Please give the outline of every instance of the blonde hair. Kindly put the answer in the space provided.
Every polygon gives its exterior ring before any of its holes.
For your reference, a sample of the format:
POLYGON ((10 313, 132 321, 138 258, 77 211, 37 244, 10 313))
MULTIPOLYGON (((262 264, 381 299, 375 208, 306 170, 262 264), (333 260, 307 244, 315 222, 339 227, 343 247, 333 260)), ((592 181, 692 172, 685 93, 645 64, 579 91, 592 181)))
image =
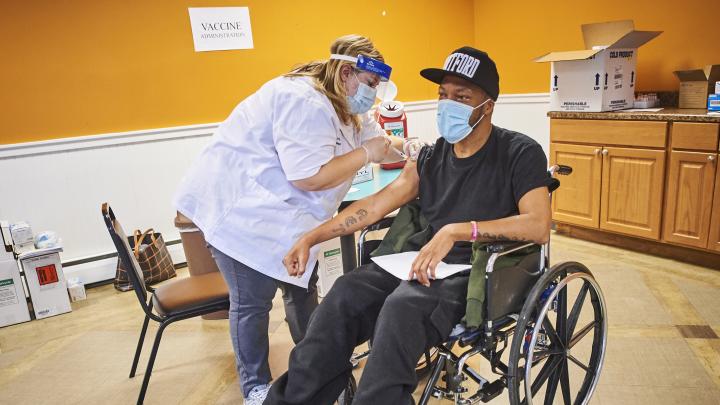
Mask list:
MULTIPOLYGON (((359 118, 351 113, 346 99, 347 93, 340 74, 342 66, 349 65, 355 70, 354 62, 341 60, 329 59, 324 61, 314 61, 296 67, 284 76, 289 77, 297 77, 301 76, 312 77, 316 89, 328 97, 342 123, 346 125, 351 123, 358 129, 360 125, 359 118)), ((356 57, 361 54, 385 62, 382 55, 368 38, 357 35, 347 35, 336 39, 330 47, 330 53, 356 57)))

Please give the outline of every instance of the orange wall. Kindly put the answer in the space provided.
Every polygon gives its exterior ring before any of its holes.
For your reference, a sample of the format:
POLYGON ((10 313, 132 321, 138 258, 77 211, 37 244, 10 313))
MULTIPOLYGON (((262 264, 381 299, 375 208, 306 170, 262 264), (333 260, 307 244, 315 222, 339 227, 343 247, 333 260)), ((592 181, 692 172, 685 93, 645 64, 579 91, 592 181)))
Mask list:
POLYGON ((528 93, 549 91, 549 77, 550 65, 534 63, 532 59, 551 51, 584 49, 580 25, 586 23, 628 19, 634 20, 636 29, 665 31, 661 35, 639 49, 638 58, 638 90, 677 90, 679 84, 672 71, 720 63, 720 43, 717 28, 720 24, 720 0, 686 0, 682 2, 662 0, 609 0, 586 2, 571 0, 533 1, 527 0, 506 1, 494 0, 475 0, 475 46, 484 50, 497 62, 501 78, 500 93, 528 93))
POLYGON ((84 135, 222 121, 236 104, 266 81, 289 70, 296 63, 327 57, 330 42, 341 34, 356 33, 371 37, 394 69, 392 78, 399 86, 399 100, 435 99, 437 88, 417 74, 421 68, 440 65, 451 49, 473 42, 473 1, 395 0, 391 1, 369 0, 359 2, 268 0, 120 1, 76 0, 71 2, 13 0, 4 2, 0 16, 0 83, 0 144, 84 135), (191 6, 249 6, 255 49, 194 53, 187 9, 191 6))

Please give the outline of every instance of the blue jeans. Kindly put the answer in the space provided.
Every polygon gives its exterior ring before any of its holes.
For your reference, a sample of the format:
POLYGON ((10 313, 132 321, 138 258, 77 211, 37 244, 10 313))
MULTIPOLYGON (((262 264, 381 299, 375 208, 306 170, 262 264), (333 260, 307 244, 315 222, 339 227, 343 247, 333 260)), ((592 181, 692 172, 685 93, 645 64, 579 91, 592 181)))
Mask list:
POLYGON ((272 301, 278 288, 282 289, 286 317, 293 341, 297 343, 304 337, 310 316, 318 304, 316 287, 317 277, 317 265, 313 272, 307 289, 276 280, 251 268, 210 246, 211 252, 228 286, 230 302, 229 316, 230 332, 236 358, 237 369, 243 393, 246 398, 253 387, 269 383, 272 379, 268 362, 269 344, 269 313, 272 307, 272 301))

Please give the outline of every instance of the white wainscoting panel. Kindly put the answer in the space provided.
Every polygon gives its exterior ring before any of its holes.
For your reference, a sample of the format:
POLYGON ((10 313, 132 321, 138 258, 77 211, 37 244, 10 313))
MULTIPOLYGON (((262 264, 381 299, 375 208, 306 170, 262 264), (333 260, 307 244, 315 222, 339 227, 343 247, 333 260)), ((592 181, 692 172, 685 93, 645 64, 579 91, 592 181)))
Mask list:
MULTIPOLYGON (((87 262, 64 267, 67 277, 80 277, 86 284, 114 277, 116 259, 98 258, 115 251, 101 217, 100 208, 102 202, 109 202, 127 232, 140 228, 152 227, 163 234, 166 241, 178 240, 179 235, 173 224, 175 213, 171 203, 172 196, 180 179, 194 158, 207 143, 217 127, 217 123, 99 135, 0 146, 0 173, 4 174, 0 183, 0 219, 29 222, 35 233, 46 230, 58 231, 63 241, 64 251, 61 259, 66 263, 91 259, 87 262)), ((547 94, 500 96, 492 119, 497 125, 526 133, 540 142, 546 150, 548 145, 547 94)), ((436 121, 436 100, 406 102, 409 134, 432 143, 438 136, 436 121)), ((175 263, 184 262, 181 244, 168 246, 175 263)))

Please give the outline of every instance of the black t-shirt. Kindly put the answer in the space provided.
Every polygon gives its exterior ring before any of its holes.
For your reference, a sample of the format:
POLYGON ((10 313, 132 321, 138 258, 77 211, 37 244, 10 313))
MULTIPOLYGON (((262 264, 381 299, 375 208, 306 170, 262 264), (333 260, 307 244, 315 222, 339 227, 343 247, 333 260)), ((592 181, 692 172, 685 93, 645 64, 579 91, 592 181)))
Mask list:
MULTIPOLYGON (((499 219, 519 214, 518 203, 525 193, 533 189, 550 184, 550 178, 547 173, 547 159, 540 145, 528 136, 516 132, 493 126, 491 133, 485 145, 472 156, 465 158, 456 157, 452 145, 442 138, 437 139, 435 145, 424 147, 419 154, 417 168, 420 177, 419 196, 421 211, 430 224, 433 234, 446 224, 499 219)), ((462 241, 456 243, 444 260, 449 263, 469 263, 471 256, 471 242, 462 241)))

